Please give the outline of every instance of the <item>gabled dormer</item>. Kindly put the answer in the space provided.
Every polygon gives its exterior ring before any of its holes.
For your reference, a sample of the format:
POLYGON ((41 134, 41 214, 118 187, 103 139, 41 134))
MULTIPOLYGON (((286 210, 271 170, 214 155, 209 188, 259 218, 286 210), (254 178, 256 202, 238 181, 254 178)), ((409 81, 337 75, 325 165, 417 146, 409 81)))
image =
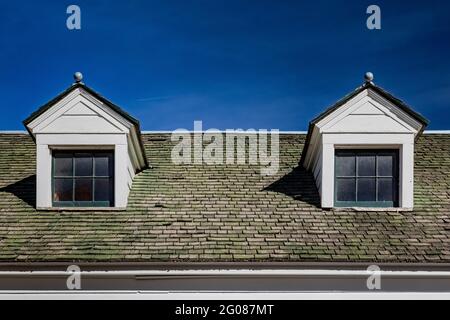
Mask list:
POLYGON ((313 172, 318 190, 321 196, 321 204, 323 208, 342 207, 388 207, 413 208, 414 160, 414 143, 429 121, 414 111, 404 103, 373 83, 373 75, 367 72, 365 83, 314 119, 310 123, 301 162, 304 167, 313 172))
POLYGON ((38 209, 77 207, 102 207, 125 208, 134 175, 148 165, 140 133, 139 122, 134 118, 84 84, 81 73, 75 73, 75 83, 55 98, 40 108, 23 122, 36 143, 36 178, 36 204, 38 209))

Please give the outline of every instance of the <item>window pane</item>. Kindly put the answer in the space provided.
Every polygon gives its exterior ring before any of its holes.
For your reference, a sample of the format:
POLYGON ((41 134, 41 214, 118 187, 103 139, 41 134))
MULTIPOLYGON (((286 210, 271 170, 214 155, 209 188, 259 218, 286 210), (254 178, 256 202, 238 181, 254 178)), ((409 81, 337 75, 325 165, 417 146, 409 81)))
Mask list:
POLYGON ((112 199, 111 194, 112 196, 112 184, 110 184, 110 179, 108 178, 96 178, 94 184, 95 182, 95 201, 111 201, 112 199))
POLYGON ((336 156, 336 172, 337 176, 355 176, 355 158, 354 156, 346 155, 340 155, 336 156))
POLYGON ((381 176, 393 176, 393 167, 394 157, 391 155, 380 155, 382 156, 378 156, 377 162, 378 168, 378 175, 381 176))
POLYGON ((71 154, 67 154, 57 153, 54 157, 54 172, 55 176, 72 176, 73 174, 72 159, 72 155, 71 154))
POLYGON ((78 176, 92 176, 93 174, 92 155, 88 154, 76 154, 75 159, 75 175, 78 176))
POLYGON ((356 201, 356 196, 355 179, 353 178, 341 178, 337 179, 337 191, 336 198, 337 196, 337 201, 356 201))
POLYGON ((112 164, 110 160, 111 159, 111 155, 106 153, 105 154, 99 153, 101 154, 96 154, 94 161, 95 163, 95 176, 111 176, 112 174, 112 164))
POLYGON ((357 183, 358 185, 357 200, 360 201, 376 201, 376 199, 375 178, 359 178, 357 183))
POLYGON ((54 182, 54 201, 72 201, 73 192, 73 180, 71 179, 55 179, 54 182))
POLYGON ((82 179, 76 179, 75 182, 75 201, 92 201, 92 179, 80 178, 82 179))
POLYGON ((373 155, 362 155, 357 157, 358 165, 358 176, 375 176, 375 156, 373 155))
POLYGON ((394 201, 394 192, 393 179, 391 178, 379 178, 378 183, 378 201, 394 201))

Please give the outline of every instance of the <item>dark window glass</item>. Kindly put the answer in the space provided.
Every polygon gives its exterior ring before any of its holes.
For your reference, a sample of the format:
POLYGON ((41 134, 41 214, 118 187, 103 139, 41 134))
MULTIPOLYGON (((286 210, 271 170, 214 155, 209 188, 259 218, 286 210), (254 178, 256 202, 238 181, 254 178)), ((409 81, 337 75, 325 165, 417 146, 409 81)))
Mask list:
POLYGON ((95 152, 89 153, 81 152, 53 151, 54 160, 53 165, 53 201, 55 206, 113 206, 114 187, 113 170, 114 166, 113 161, 113 152, 95 152))
POLYGON ((394 164, 393 162, 394 158, 390 155, 380 155, 377 157, 378 175, 379 176, 393 176, 393 172, 394 164))
POLYGON ((98 154, 95 158, 94 160, 95 164, 95 175, 98 176, 111 176, 112 174, 112 167, 110 167, 110 163, 111 163, 110 159, 111 155, 106 153, 104 154, 98 154))
POLYGON ((108 201, 110 195, 112 190, 112 185, 109 180, 109 178, 96 178, 95 181, 95 188, 94 186, 95 192, 95 201, 108 201))
POLYGON ((340 156, 336 156, 336 175, 341 177, 342 176, 355 176, 355 156, 342 155, 340 156))
POLYGON ((358 176, 375 176, 375 156, 373 155, 359 155, 361 156, 357 156, 358 168, 358 176))
POLYGON ((356 201, 356 197, 355 180, 354 178, 341 178, 337 179, 337 200, 340 201, 356 201))
POLYGON ((376 201, 376 179, 374 178, 361 178, 357 180, 357 197, 358 201, 376 201))
POLYGON ((396 206, 398 201, 398 150, 337 150, 335 157, 335 198, 337 206, 396 206))
POLYGON ((93 174, 93 158, 91 154, 75 154, 75 176, 92 176, 93 174))
POLYGON ((378 200, 381 201, 394 201, 395 197, 394 196, 394 186, 393 179, 391 178, 382 178, 378 179, 378 200))
POLYGON ((73 175, 73 158, 71 154, 63 153, 61 153, 56 156, 55 155, 54 163, 55 169, 54 167, 55 173, 54 171, 55 176, 62 176, 69 177, 73 175))
POLYGON ((58 178, 54 180, 54 190, 55 188, 54 199, 56 201, 71 201, 73 196, 73 179, 69 178, 58 178))
POLYGON ((75 201, 93 201, 92 192, 92 178, 77 178, 75 181, 75 201))

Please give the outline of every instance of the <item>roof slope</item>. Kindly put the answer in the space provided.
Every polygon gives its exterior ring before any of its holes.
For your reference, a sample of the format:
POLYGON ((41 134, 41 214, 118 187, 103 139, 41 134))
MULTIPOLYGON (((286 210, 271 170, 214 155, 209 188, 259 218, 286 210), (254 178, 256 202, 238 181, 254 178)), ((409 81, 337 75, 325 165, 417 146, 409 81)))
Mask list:
POLYGON ((172 165, 170 159, 172 143, 168 134, 142 134, 147 156, 153 165, 136 176, 130 196, 128 210, 123 212, 70 212, 38 211, 34 210, 35 174, 35 147, 31 138, 23 134, 0 134, 0 262, 27 261, 255 261, 356 262, 450 262, 450 135, 424 134, 417 140, 415 174, 415 212, 356 212, 349 210, 323 210, 318 207, 319 198, 312 176, 297 165, 306 135, 280 135, 280 170, 277 176, 261 177, 258 165, 172 165))

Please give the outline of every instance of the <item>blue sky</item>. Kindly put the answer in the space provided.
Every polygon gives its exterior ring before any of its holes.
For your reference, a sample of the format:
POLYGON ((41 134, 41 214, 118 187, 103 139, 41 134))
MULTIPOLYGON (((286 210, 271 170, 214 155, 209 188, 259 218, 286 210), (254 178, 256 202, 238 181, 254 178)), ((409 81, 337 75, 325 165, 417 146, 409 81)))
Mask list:
POLYGON ((22 121, 33 111, 69 86, 75 71, 83 71, 85 83, 139 119, 143 130, 170 130, 178 128, 193 129, 193 120, 203 120, 203 128, 261 128, 287 130, 306 130, 309 120, 363 82, 363 75, 367 70, 375 73, 375 82, 406 102, 432 121, 428 129, 450 129, 450 1, 325 1, 200 0, 122 1, 2 1, 0 5, 0 80, 2 96, 0 130, 22 130, 22 121), (381 7, 382 30, 367 30, 366 25, 366 7, 375 3, 381 7), (66 7, 75 3, 81 7, 81 30, 71 31, 66 28, 66 7))

